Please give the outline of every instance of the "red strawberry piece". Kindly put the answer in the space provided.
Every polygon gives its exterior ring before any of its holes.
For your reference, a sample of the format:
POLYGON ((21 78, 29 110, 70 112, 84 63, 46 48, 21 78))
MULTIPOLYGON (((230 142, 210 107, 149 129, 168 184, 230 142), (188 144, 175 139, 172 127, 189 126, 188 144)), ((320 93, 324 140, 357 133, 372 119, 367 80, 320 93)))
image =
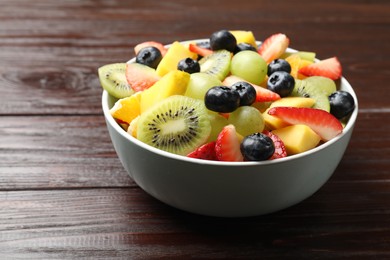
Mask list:
POLYGON ((274 107, 269 110, 268 114, 275 116, 290 124, 303 124, 308 126, 322 138, 322 140, 327 141, 335 137, 341 133, 343 129, 342 125, 338 119, 328 112, 320 109, 309 108, 287 107, 274 107))
POLYGON ((244 81, 250 83, 256 90, 257 95, 256 96, 256 102, 266 102, 273 101, 277 100, 281 98, 280 95, 272 91, 257 85, 251 83, 241 78, 236 76, 230 75, 224 79, 223 84, 227 86, 230 86, 237 82, 241 82, 244 81))
POLYGON ((150 87, 156 82, 160 79, 160 77, 156 72, 154 69, 142 64, 134 63, 128 63, 126 66, 126 77, 127 81, 134 91, 139 92, 137 91, 142 91, 150 87))
POLYGON ((270 137, 273 141, 274 142, 275 150, 274 154, 271 156, 270 160, 276 159, 278 158, 282 158, 287 156, 287 152, 284 144, 282 140, 276 135, 271 132, 265 130, 263 133, 270 137))
POLYGON ((286 50, 289 45, 290 40, 289 39, 286 35, 281 33, 277 33, 277 34, 272 35, 265 40, 261 45, 258 50, 258 52, 264 59, 267 63, 269 63, 275 59, 279 58, 286 50))
POLYGON ((314 63, 313 63, 307 66, 302 67, 298 72, 306 76, 320 76, 327 77, 333 80, 339 79, 341 77, 342 73, 342 68, 340 63, 337 57, 333 57, 314 63))
POLYGON ((160 50, 160 51, 163 57, 166 54, 167 50, 163 44, 155 41, 147 41, 145 42, 144 42, 137 44, 134 48, 135 55, 137 55, 139 51, 143 48, 153 46, 151 47, 155 47, 160 50))
POLYGON ((208 160, 214 160, 214 161, 218 160, 216 155, 215 148, 216 142, 214 141, 212 141, 201 146, 194 151, 190 153, 187 155, 188 157, 201 159, 208 160))
POLYGON ((201 56, 204 57, 209 55, 213 53, 213 51, 209 49, 201 47, 195 44, 190 43, 189 46, 189 50, 194 53, 196 53, 201 56))
POLYGON ((241 154, 240 147, 240 140, 238 136, 235 128, 234 125, 230 124, 223 128, 217 138, 215 149, 216 155, 219 161, 243 161, 243 155, 241 154))

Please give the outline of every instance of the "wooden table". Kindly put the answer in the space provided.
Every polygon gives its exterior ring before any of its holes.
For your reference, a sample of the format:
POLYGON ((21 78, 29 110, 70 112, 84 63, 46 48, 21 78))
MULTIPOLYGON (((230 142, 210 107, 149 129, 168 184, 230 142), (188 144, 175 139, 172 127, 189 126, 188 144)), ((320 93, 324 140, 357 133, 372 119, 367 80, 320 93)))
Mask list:
POLYGON ((134 259, 233 258, 316 259, 320 258, 383 259, 390 257, 390 189, 389 138, 390 30, 390 1, 315 1, 196 1, 195 5, 182 1, 98 1, 0 0, 0 259, 72 259, 83 258, 106 259, 134 259), (167 44, 177 40, 207 38, 212 32, 223 28, 252 30, 259 40, 277 32, 286 33, 290 38, 292 47, 303 50, 315 50, 319 58, 338 56, 342 63, 344 75, 354 87, 358 96, 360 108, 357 124, 350 144, 341 163, 328 183, 312 196, 300 204, 276 213, 252 218, 227 219, 198 216, 169 207, 146 194, 130 179, 120 164, 108 136, 100 104, 102 90, 97 79, 97 68, 105 64, 125 61, 132 57, 135 44, 148 40, 156 40, 167 44))

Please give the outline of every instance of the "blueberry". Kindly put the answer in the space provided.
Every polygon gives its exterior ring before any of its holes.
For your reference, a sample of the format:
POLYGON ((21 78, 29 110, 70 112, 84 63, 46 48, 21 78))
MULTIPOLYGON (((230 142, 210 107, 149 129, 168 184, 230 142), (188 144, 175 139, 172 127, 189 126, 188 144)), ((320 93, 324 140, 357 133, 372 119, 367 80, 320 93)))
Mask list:
POLYGON ((198 62, 198 61, 195 60, 190 58, 186 58, 184 59, 179 61, 177 68, 179 70, 184 71, 191 74, 192 73, 200 72, 200 66, 198 62))
POLYGON ((247 43, 238 43, 234 51, 234 54, 239 52, 241 51, 248 50, 255 51, 256 53, 257 49, 255 47, 247 43))
POLYGON ((257 94, 256 89, 250 84, 246 82, 235 82, 231 87, 232 89, 237 91, 239 93, 240 97, 240 106, 249 106, 253 104, 255 102, 257 94))
POLYGON ((289 96, 294 88, 295 84, 295 80, 293 76, 291 76, 288 72, 282 71, 277 71, 275 72, 269 76, 267 84, 267 88, 272 91, 278 94, 282 97, 286 97, 289 96))
POLYGON ((227 30, 221 30, 216 32, 215 32, 211 35, 210 40, 210 46, 213 51, 224 49, 234 53, 237 44, 235 36, 227 30))
POLYGON ((330 107, 330 113, 336 117, 336 118, 341 119, 351 114, 355 107, 355 104, 354 99, 351 94, 345 91, 337 91, 332 93, 329 97, 330 107))
POLYGON ((274 143, 271 138, 264 134, 260 133, 256 133, 249 135, 244 138, 240 145, 240 149, 245 161, 261 161, 269 159, 275 152, 275 148, 274 143))
POLYGON ((240 97, 239 93, 231 88, 224 86, 216 86, 211 88, 206 92, 205 97, 205 105, 208 109, 216 112, 227 113, 232 112, 238 108, 240 104, 240 97))
POLYGON ((155 48, 157 47, 149 46, 151 47, 146 47, 141 49, 138 53, 136 57, 136 63, 142 64, 150 67, 156 69, 159 63, 162 59, 162 55, 159 49, 155 48))
POLYGON ((276 59, 269 63, 267 73, 268 76, 272 75, 274 72, 279 71, 284 71, 288 73, 292 72, 291 71, 291 66, 286 60, 280 59, 276 59))

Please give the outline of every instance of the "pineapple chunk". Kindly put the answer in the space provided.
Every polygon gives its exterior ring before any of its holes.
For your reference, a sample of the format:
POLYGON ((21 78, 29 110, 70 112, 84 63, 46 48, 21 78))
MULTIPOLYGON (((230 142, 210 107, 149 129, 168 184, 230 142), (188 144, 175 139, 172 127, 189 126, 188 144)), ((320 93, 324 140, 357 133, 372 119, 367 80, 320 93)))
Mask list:
POLYGON ((190 57, 189 58, 195 59, 197 58, 197 54, 190 51, 187 47, 180 43, 176 41, 171 46, 161 61, 156 69, 156 71, 159 76, 163 76, 169 72, 177 69, 177 65, 180 60, 190 57))
POLYGON ((273 107, 311 107, 315 104, 315 100, 311 98, 299 97, 285 97, 273 102, 268 109, 264 112, 263 111, 263 116, 267 129, 277 129, 288 126, 290 124, 288 124, 282 120, 274 116, 272 116, 268 114, 268 110, 273 107))
POLYGON ((321 139, 321 137, 313 131, 309 126, 303 125, 297 124, 299 125, 293 125, 271 131, 276 135, 282 140, 286 148, 287 154, 290 155, 301 153, 312 149, 318 145, 321 139))
POLYGON ((122 123, 130 124, 132 120, 138 116, 139 116, 140 112, 140 102, 141 92, 138 92, 126 98, 119 99, 110 110, 111 115, 117 120, 122 123))
POLYGON ((237 42, 237 44, 242 43, 247 43, 251 45, 256 48, 257 48, 257 46, 255 38, 252 31, 234 30, 230 31, 235 37, 237 42))
POLYGON ((148 89, 142 92, 141 97, 140 105, 141 109, 141 114, 150 107, 156 103, 170 96, 175 95, 184 95, 190 78, 190 74, 189 73, 177 70, 173 70, 164 76, 151 87, 148 89))

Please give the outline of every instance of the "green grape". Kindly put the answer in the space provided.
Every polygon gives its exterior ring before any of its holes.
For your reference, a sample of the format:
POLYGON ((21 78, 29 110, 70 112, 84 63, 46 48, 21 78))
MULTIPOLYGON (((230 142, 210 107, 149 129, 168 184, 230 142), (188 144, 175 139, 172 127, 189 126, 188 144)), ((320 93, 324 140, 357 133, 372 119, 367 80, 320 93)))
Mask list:
POLYGON ((250 106, 241 106, 229 115, 228 122, 232 124, 236 127, 237 132, 244 136, 246 136, 255 133, 264 131, 265 123, 263 117, 259 110, 254 107, 250 106))
POLYGON ((210 135, 208 139, 208 142, 215 141, 220 133, 224 126, 228 125, 228 121, 226 118, 219 114, 215 112, 209 110, 208 113, 211 126, 211 131, 210 135))
POLYGON ((201 72, 197 73, 195 73, 191 74, 190 78, 186 91, 184 95, 190 97, 203 100, 207 91, 212 87, 216 86, 220 86, 223 84, 222 83, 219 79, 212 75, 201 72))
POLYGON ((239 77, 256 85, 260 85, 264 80, 266 76, 267 72, 267 62, 256 52, 247 50, 245 51, 241 51, 234 55, 231 62, 231 74, 239 77))

